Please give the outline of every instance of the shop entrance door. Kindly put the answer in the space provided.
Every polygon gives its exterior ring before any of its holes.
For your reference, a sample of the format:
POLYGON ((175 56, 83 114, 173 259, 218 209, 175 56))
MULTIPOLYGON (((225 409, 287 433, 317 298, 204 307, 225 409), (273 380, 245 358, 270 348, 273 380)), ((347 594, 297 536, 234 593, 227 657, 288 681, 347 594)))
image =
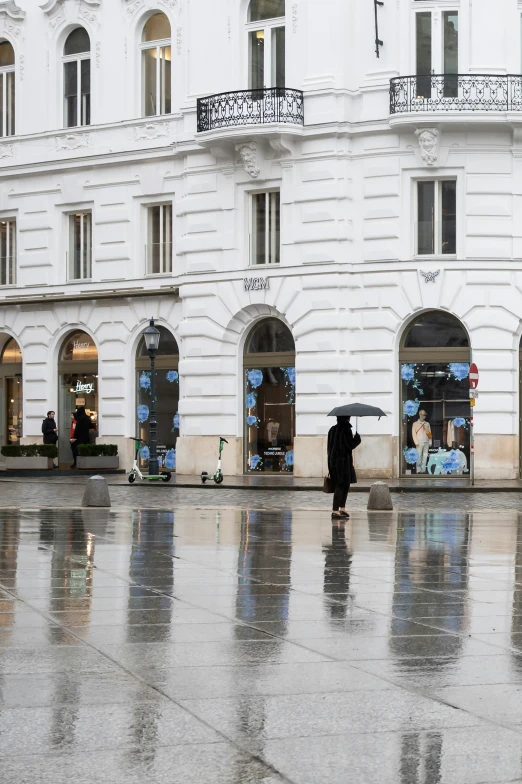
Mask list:
POLYGON ((20 348, 14 339, 9 339, 5 345, 0 355, 0 446, 19 446, 22 435, 23 407, 22 358, 20 348))
POLYGON ((70 440, 71 416, 81 405, 93 423, 92 436, 94 442, 98 429, 98 355, 96 346, 91 336, 83 332, 76 332, 67 337, 63 345, 58 367, 59 377, 58 433, 59 461, 61 467, 67 467, 72 462, 72 454, 70 440))

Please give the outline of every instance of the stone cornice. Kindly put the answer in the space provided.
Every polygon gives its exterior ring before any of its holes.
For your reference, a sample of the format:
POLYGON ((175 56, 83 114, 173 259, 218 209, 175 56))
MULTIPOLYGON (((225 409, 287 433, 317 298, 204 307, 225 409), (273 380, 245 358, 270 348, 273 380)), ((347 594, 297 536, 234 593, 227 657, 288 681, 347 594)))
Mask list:
POLYGON ((19 21, 25 20, 26 13, 23 9, 19 8, 15 0, 0 0, 0 14, 4 14, 14 20, 19 21))
MULTIPOLYGON (((46 0, 46 2, 40 6, 41 10, 48 15, 53 13, 65 4, 66 0, 46 0)), ((101 0, 82 0, 82 2, 94 9, 98 8, 101 4, 101 0)))

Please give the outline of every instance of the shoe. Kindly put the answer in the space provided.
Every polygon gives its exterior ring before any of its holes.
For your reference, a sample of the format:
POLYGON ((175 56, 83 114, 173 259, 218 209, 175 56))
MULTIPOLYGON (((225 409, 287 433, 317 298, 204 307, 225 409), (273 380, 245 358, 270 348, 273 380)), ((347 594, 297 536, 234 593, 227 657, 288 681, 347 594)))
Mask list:
POLYGON ((350 514, 346 512, 341 511, 340 514, 342 518, 350 518, 350 514))
POLYGON ((331 517, 335 520, 339 520, 342 519, 343 515, 341 513, 337 513, 332 511, 331 517))

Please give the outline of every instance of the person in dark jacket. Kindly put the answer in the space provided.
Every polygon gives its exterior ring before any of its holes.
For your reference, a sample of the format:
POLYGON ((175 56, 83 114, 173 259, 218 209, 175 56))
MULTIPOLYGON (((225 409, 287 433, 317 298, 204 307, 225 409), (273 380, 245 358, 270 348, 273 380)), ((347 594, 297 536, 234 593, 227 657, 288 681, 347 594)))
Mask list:
POLYGON ((42 424, 43 444, 56 444, 58 440, 57 427, 55 419, 55 411, 47 411, 47 417, 43 420, 42 424))
POLYGON ((361 436, 357 433, 353 435, 350 417, 337 417, 337 424, 332 427, 328 434, 328 465, 329 473, 334 485, 332 519, 340 519, 349 517, 345 507, 350 485, 356 483, 357 479, 353 463, 352 451, 361 444, 361 436))
POLYGON ((81 444, 89 444, 90 442, 89 432, 91 427, 91 419, 87 415, 83 406, 80 406, 74 414, 76 425, 74 431, 74 438, 71 439, 71 447, 73 455, 73 463, 70 468, 76 468, 78 452, 78 446, 81 444))

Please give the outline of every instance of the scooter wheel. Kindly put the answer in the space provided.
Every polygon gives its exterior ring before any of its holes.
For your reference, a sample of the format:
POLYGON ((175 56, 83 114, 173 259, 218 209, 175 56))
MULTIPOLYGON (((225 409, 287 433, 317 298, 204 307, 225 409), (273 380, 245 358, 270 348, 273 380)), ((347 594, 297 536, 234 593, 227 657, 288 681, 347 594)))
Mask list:
POLYGON ((223 482, 224 478, 223 474, 219 474, 213 478, 216 484, 220 484, 223 482))
POLYGON ((135 482, 136 478, 137 477, 133 474, 130 474, 128 478, 128 482, 131 484, 133 484, 135 482))
POLYGON ((163 472, 162 475, 162 481, 167 482, 168 482, 171 480, 171 476, 172 476, 170 472, 163 472))

